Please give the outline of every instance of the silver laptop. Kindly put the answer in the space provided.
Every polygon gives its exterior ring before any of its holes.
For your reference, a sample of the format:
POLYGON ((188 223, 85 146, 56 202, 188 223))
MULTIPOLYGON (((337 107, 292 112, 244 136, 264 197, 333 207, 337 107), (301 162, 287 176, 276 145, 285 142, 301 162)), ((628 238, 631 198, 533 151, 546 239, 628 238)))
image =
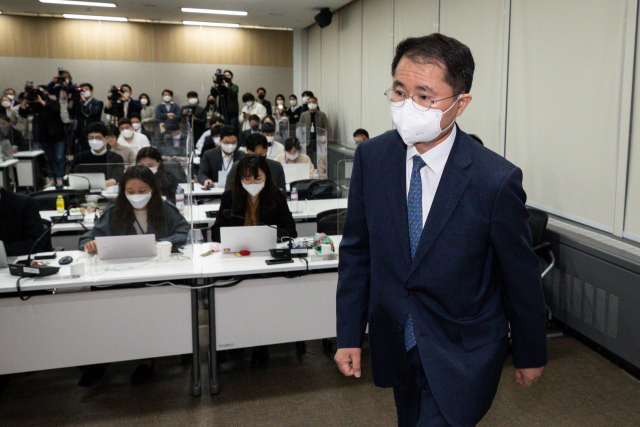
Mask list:
POLYGON ((7 258, 5 249, 3 241, 0 241, 0 268, 7 268, 8 266, 7 258))
POLYGON ((98 254, 98 259, 103 260, 154 257, 157 255, 156 242, 155 234, 147 234, 145 235, 111 236, 105 237, 96 237, 96 242, 98 254))
POLYGON ((263 252, 276 247, 277 241, 277 230, 273 228, 265 226, 243 226, 239 227, 223 227, 220 229, 221 245, 221 251, 224 253, 234 253, 243 250, 247 250, 253 252, 263 252))
POLYGON ((298 164, 284 164, 282 165, 285 175, 285 180, 288 185, 292 182, 305 179, 309 179, 309 174, 310 168, 308 163, 300 163, 298 164))
POLYGON ((73 190, 101 189, 102 190, 106 189, 106 182, 104 173, 75 173, 68 175, 69 183, 69 188, 73 190))

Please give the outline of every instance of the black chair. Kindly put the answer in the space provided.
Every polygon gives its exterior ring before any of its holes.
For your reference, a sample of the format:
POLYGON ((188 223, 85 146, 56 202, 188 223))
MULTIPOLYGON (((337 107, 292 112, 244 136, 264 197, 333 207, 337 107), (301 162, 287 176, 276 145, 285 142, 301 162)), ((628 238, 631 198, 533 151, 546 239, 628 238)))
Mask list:
POLYGON ((340 192, 337 184, 333 180, 325 179, 320 179, 318 180, 312 180, 307 189, 307 200, 334 199, 340 198, 340 192))
POLYGON ((317 222, 317 233, 324 233, 328 235, 342 235, 343 231, 347 208, 340 208, 338 209, 334 209, 323 211, 317 214, 316 220, 317 222))
POLYGON ((54 252, 64 251, 64 247, 53 247, 52 242, 52 234, 50 229, 52 221, 43 218, 41 219, 43 226, 43 230, 48 230, 47 233, 43 239, 45 243, 45 248, 44 252, 51 252, 56 251, 54 252))
POLYGON ((65 208, 72 204, 78 208, 84 199, 82 191, 70 190, 54 190, 52 191, 42 191, 30 193, 29 196, 33 198, 36 202, 40 211, 49 210, 56 210, 56 203, 59 195, 62 195, 65 203, 65 208))
POLYGON ((298 196, 298 200, 308 200, 308 188, 310 184, 315 180, 311 179, 304 179, 302 180, 294 181, 289 184, 290 189, 296 188, 298 196))
MULTIPOLYGON (((543 279, 548 275, 555 265, 555 257, 553 253, 551 243, 543 241, 544 234, 548 223, 548 214, 541 210, 529 207, 528 206, 529 216, 529 220, 528 221, 531 232, 533 249, 539 259, 548 265, 541 274, 541 278, 543 279)), ((553 326, 552 315, 551 310, 548 304, 545 304, 547 315, 547 320, 549 328, 553 326)))

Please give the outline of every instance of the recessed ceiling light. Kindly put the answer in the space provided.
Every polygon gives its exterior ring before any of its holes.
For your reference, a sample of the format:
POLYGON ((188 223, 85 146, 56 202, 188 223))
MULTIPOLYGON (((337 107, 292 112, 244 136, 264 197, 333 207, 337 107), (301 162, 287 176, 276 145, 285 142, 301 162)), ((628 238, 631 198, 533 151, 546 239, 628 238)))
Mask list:
POLYGON ((64 0, 39 0, 43 3, 56 4, 67 5, 84 6, 107 7, 111 7, 115 8, 117 4, 111 3, 96 2, 88 1, 64 0))
POLYGON ((243 16, 247 16, 248 13, 244 11, 238 11, 220 10, 208 9, 188 8, 181 8, 182 12, 195 13, 213 14, 230 15, 243 16))
POLYGON ((205 26, 221 27, 238 28, 241 26, 238 24, 220 23, 210 22, 188 21, 183 21, 184 25, 205 26))
POLYGON ((67 14, 63 14, 64 19, 65 18, 72 19, 95 20, 110 21, 127 22, 128 20, 127 18, 123 17, 95 16, 87 15, 67 14))

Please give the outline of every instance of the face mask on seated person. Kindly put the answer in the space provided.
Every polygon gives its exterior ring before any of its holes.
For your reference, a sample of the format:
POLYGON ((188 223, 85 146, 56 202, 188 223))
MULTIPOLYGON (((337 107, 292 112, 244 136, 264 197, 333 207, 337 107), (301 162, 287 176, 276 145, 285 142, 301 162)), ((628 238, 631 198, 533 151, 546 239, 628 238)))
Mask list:
POLYGON ((7 94, 9 95, 5 95, 12 101, 13 101, 15 97, 13 96, 15 95, 7 94))
POLYGON ((290 103, 291 107, 295 107, 297 105, 297 101, 295 100, 290 100, 290 103))
POLYGON ((171 102, 172 99, 171 96, 167 96, 169 95, 163 97, 163 101, 167 103, 170 102, 171 102))
POLYGON ((4 101, 0 104, 4 107, 7 108, 11 106, 12 105, 11 101, 4 101))
POLYGON ((265 182, 264 182, 260 184, 248 184, 242 183, 243 188, 252 196, 254 197, 258 195, 264 187, 265 186, 265 182))
POLYGON ((298 152, 295 154, 289 154, 287 151, 285 154, 287 160, 295 161, 296 160, 299 158, 300 153, 298 152))
POLYGON ((198 99, 196 98, 189 98, 189 104, 193 106, 197 104, 198 103, 198 99))
POLYGON ((150 170, 155 174, 156 174, 158 170, 158 166, 154 167, 149 167, 150 170))
POLYGON ((134 131, 130 129, 124 129, 121 134, 125 139, 133 137, 134 131))
POLYGON ((136 129, 136 131, 141 129, 141 123, 132 123, 132 126, 135 131, 136 129))
POLYGON ((135 210, 136 209, 142 209, 147 205, 151 198, 152 194, 152 192, 150 192, 146 194, 142 194, 126 195, 126 196, 128 200, 135 210))
POLYGON ((140 100, 140 103, 144 106, 146 106, 148 104, 148 100, 144 98, 140 100))
POLYGON ((275 136, 266 136, 267 142, 270 144, 268 145, 272 145, 275 139, 275 136))
POLYGON ((213 141, 216 146, 220 146, 221 145, 220 138, 221 137, 215 137, 214 136, 213 141))
POLYGON ((237 148, 237 144, 221 144, 222 149, 225 153, 229 154, 233 153, 236 149, 237 148))
POLYGON ((101 150, 104 146, 105 142, 97 139, 90 139, 88 142, 92 150, 97 151, 101 150))
POLYGON ((251 130, 255 132, 259 130, 259 125, 252 125, 250 126, 251 130))
POLYGON ((309 103, 308 106, 309 110, 316 110, 317 108, 317 104, 313 103, 309 103))
POLYGON ((308 96, 304 96, 303 98, 302 96, 302 100, 303 104, 306 104, 308 102, 309 98, 308 96))

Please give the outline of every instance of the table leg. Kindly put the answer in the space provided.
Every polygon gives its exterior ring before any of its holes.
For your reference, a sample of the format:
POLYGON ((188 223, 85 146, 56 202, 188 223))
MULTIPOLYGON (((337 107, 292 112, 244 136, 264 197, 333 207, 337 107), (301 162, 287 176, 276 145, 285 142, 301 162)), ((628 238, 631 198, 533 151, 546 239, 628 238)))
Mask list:
POLYGON ((192 343, 193 347, 192 368, 192 396, 201 396, 201 371, 200 350, 199 333, 198 310, 198 299, 197 290, 193 289, 191 292, 192 325, 192 343))
POLYGON ((37 157, 32 157, 34 158, 31 158, 32 181, 33 185, 33 190, 36 191, 38 190, 37 179, 37 157))
POLYGON ((211 394, 215 395, 219 393, 219 386, 217 366, 217 346, 216 333, 215 310, 215 288, 210 286, 207 290, 209 295, 209 361, 210 383, 210 390, 211 394))
POLYGON ((10 168, 8 167, 2 169, 3 177, 3 186, 7 191, 11 191, 9 181, 10 183, 10 168))

